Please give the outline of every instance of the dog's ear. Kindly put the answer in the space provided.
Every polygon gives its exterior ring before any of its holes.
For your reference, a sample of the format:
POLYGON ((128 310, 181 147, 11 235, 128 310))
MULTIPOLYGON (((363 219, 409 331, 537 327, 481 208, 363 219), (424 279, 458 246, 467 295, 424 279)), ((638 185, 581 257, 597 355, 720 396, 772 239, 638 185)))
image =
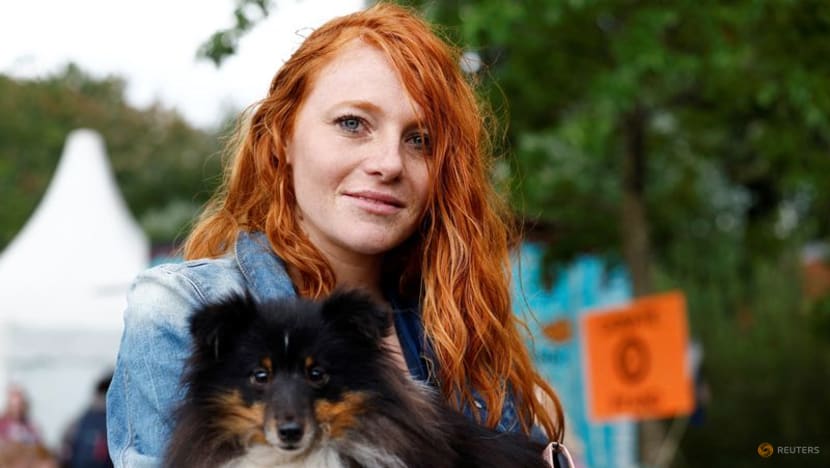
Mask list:
POLYGON ((390 313, 382 308, 371 299, 367 294, 353 290, 340 290, 335 292, 322 303, 322 315, 325 321, 332 324, 341 329, 378 343, 389 333, 391 324, 390 313))
POLYGON ((193 314, 190 319, 190 332, 197 352, 206 357, 217 359, 232 346, 236 336, 249 327, 256 314, 256 307, 253 298, 248 294, 233 294, 218 302, 204 306, 193 314))

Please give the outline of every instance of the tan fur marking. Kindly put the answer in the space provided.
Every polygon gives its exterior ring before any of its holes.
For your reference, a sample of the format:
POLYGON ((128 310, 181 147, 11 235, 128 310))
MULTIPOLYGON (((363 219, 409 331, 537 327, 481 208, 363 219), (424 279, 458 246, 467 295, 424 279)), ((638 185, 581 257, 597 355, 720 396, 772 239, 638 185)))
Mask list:
POLYGON ((305 360, 305 368, 307 369, 311 367, 313 365, 314 361, 312 357, 311 356, 307 356, 305 360))
POLYGON ((338 438, 342 436, 344 432, 356 426, 358 417, 364 410, 364 404, 367 398, 366 395, 360 392, 348 392, 344 394, 343 400, 338 402, 318 401, 315 405, 315 413, 317 420, 322 428, 332 438, 338 438))
POLYGON ((265 403, 256 402, 249 406, 245 403, 237 389, 231 392, 216 396, 212 402, 217 411, 218 416, 213 423, 228 439, 236 440, 247 446, 253 444, 266 442, 263 428, 263 424, 265 417, 265 403))
POLYGON ((260 363, 269 373, 273 373, 272 362, 271 358, 267 356, 263 357, 260 363))

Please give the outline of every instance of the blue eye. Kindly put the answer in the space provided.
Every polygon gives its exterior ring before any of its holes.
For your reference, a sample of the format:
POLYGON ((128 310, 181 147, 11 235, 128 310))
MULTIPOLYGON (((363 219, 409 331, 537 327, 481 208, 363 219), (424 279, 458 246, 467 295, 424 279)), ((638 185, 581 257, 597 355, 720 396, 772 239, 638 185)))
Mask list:
POLYGON ((431 142, 430 138, 428 134, 419 132, 411 135, 407 138, 407 141, 421 151, 424 152, 428 151, 431 147, 431 142))
POLYGON ((360 129, 363 124, 362 119, 358 117, 350 115, 339 117, 335 122, 344 130, 351 133, 357 133, 360 129))

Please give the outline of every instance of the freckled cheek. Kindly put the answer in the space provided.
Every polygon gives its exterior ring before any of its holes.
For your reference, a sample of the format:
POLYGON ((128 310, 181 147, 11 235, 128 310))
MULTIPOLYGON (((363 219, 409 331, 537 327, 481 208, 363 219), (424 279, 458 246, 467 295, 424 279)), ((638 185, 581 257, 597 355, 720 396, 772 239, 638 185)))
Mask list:
POLYGON ((419 168, 414 175, 413 182, 413 195, 416 199, 417 211, 418 216, 422 214, 426 206, 430 188, 429 173, 424 165, 423 167, 419 168))
POLYGON ((319 204, 335 198, 338 192, 343 189, 343 183, 346 177, 346 172, 335 164, 328 161, 307 161, 295 168, 293 176, 295 190, 300 204, 319 204))

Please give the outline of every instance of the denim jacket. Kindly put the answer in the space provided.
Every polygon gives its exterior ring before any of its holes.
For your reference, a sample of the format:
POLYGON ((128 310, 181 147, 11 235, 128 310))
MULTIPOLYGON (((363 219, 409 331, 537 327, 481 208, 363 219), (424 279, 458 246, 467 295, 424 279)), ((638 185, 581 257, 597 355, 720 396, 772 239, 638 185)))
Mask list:
MULTIPOLYGON (((281 260, 274 255, 264 235, 240 232, 233 253, 221 258, 188 261, 183 263, 159 265, 140 274, 131 286, 124 315, 124 328, 112 382, 107 395, 107 419, 109 451, 116 467, 154 467, 159 465, 172 429, 171 413, 186 392, 179 384, 184 362, 190 350, 188 323, 189 316, 202 305, 248 289, 258 301, 295 296, 296 292, 281 260)), ((396 330, 408 368, 413 378, 435 384, 429 372, 430 361, 418 307, 403 307, 392 300, 396 330)), ((501 431, 520 431, 513 398, 507 398, 497 429, 501 431)), ((487 410, 483 400, 474 393, 479 412, 486 418, 487 410)), ((464 413, 472 417, 470 408, 464 408, 464 413)))

